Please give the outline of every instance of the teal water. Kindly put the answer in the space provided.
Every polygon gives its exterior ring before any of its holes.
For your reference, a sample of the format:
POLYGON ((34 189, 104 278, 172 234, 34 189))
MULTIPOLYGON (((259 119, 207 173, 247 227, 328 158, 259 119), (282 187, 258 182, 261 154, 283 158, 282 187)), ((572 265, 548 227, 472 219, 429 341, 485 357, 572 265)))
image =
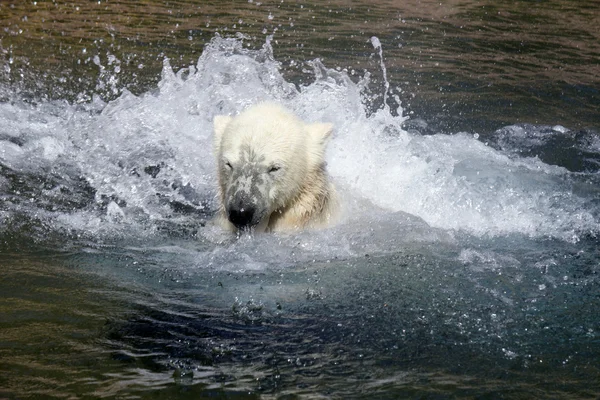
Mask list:
POLYGON ((216 2, 37 2, 0 5, 0 132, 0 398, 501 398, 586 399, 600 396, 599 247, 600 215, 598 109, 598 5, 594 2, 516 2, 500 5, 490 2, 346 3, 216 2), (214 115, 239 112, 248 105, 264 99, 279 101, 307 120, 332 122, 336 128, 327 155, 328 168, 345 202, 342 222, 329 230, 296 234, 231 237, 210 225, 216 207, 211 122, 214 115))

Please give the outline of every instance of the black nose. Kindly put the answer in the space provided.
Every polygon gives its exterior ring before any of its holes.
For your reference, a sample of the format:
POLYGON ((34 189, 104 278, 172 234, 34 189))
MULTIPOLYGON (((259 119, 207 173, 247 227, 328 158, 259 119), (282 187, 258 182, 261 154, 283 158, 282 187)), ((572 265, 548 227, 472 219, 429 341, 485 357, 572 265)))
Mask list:
POLYGON ((251 206, 247 207, 234 207, 230 208, 229 213, 229 221, 233 224, 239 229, 247 228, 252 226, 252 221, 255 213, 255 209, 251 206))

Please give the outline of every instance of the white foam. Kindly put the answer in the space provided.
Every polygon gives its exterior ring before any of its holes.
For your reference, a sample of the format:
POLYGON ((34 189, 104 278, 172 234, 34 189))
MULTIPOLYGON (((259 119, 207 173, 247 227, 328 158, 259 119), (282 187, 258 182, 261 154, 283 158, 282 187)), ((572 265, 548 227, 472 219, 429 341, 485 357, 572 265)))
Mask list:
MULTIPOLYGON (((355 83, 345 72, 326 67, 318 60, 312 61, 315 81, 299 88, 284 79, 268 41, 260 50, 244 49, 243 40, 216 37, 206 47, 196 66, 173 73, 167 59, 157 91, 136 96, 126 91, 116 100, 105 106, 100 100, 77 108, 61 102, 45 108, 18 109, 8 104, 0 104, 0 123, 11 128, 4 133, 25 143, 21 146, 5 139, 0 141, 0 161, 10 167, 26 167, 41 173, 47 166, 78 171, 96 191, 97 202, 110 199, 107 211, 100 215, 68 214, 55 219, 60 223, 91 231, 111 231, 102 224, 119 226, 144 222, 144 229, 154 221, 172 220, 173 212, 163 200, 190 202, 201 208, 199 199, 210 203, 214 196, 215 175, 212 148, 212 120, 216 114, 235 114, 257 101, 270 100, 281 102, 308 121, 325 121, 335 124, 335 133, 327 153, 328 168, 345 200, 362 207, 345 207, 353 213, 349 218, 367 220, 380 211, 392 218, 408 213, 422 219, 433 228, 462 231, 477 235, 500 235, 516 233, 576 240, 578 235, 599 231, 599 223, 582 199, 573 194, 568 183, 569 171, 547 165, 536 159, 514 159, 489 147, 467 134, 422 136, 410 134, 401 128, 406 118, 401 107, 393 113, 386 106, 370 115, 361 91, 368 83, 368 75, 355 83), (148 166, 160 169, 155 177, 145 170, 148 166)), ((375 37, 371 43, 380 51, 381 45, 375 37)))
POLYGON ((24 151, 21 147, 16 144, 9 141, 4 140, 0 142, 0 161, 5 165, 10 167, 22 159, 24 151))

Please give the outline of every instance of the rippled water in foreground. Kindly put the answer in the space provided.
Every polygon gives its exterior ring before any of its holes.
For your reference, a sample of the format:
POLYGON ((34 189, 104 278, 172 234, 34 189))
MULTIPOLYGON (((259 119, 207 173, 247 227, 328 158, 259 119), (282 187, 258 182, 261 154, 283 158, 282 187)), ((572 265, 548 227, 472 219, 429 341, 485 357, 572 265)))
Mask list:
POLYGON ((598 5, 594 2, 551 1, 542 3, 420 2, 399 7, 384 3, 272 3, 112 2, 0 3, 0 96, 0 397, 13 398, 214 398, 597 398, 600 394, 600 249, 600 178, 598 5), (251 103, 267 99, 279 101, 308 121, 330 121, 337 127, 327 154, 328 168, 344 199, 344 219, 338 227, 318 232, 233 238, 213 228, 215 183, 211 125, 213 115, 238 112, 251 103))

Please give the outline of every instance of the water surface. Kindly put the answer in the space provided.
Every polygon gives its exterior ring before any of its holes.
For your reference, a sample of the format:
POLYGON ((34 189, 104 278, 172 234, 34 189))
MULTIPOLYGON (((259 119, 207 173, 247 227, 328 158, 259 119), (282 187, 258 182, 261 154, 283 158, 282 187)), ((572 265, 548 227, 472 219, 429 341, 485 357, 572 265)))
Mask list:
POLYGON ((0 397, 245 398, 597 398, 600 394, 599 331, 600 138, 598 134, 598 5, 594 2, 410 2, 400 6, 385 2, 233 2, 37 2, 0 3, 0 94, 0 397), (215 168, 212 150, 212 117, 237 113, 252 103, 266 99, 281 102, 307 121, 330 121, 336 128, 326 156, 330 173, 345 202, 341 224, 319 232, 231 237, 210 224, 215 211, 215 168))

